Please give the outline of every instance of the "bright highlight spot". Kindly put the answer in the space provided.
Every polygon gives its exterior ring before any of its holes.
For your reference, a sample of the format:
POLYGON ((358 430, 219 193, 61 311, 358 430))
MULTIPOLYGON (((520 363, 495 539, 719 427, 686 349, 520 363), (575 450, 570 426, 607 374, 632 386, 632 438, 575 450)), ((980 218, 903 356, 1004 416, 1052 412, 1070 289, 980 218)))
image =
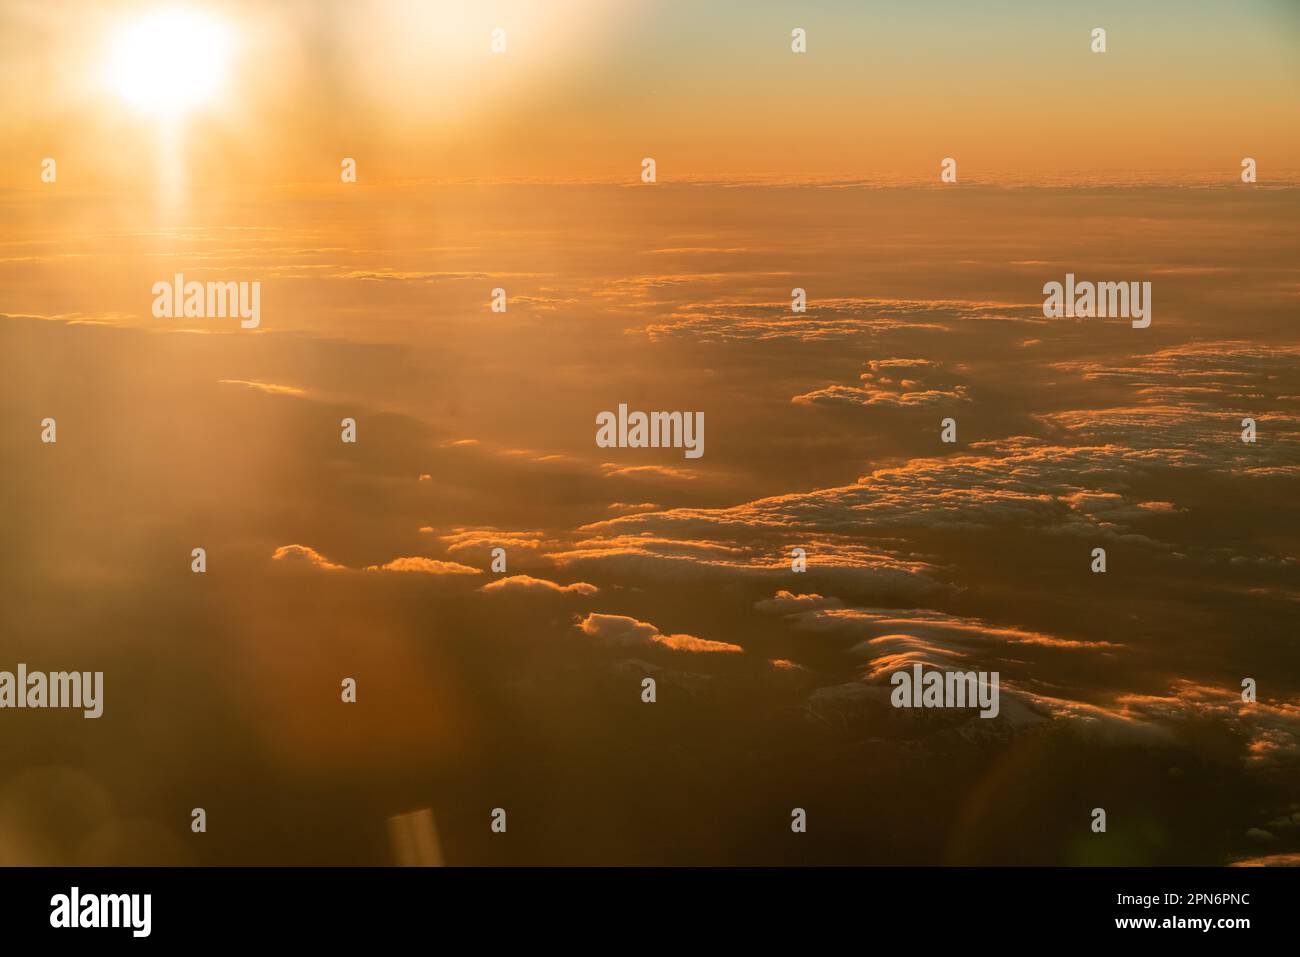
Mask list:
POLYGON ((106 80, 134 107, 144 113, 172 118, 213 100, 223 89, 233 46, 231 33, 220 21, 196 11, 170 9, 152 12, 126 25, 114 34, 106 67, 106 80))

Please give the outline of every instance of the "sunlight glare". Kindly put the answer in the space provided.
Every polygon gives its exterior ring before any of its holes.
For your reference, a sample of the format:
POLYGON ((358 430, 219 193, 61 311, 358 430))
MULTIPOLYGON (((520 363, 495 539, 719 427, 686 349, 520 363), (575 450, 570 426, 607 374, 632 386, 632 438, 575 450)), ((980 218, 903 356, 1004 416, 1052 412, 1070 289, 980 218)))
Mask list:
POLYGON ((224 86, 233 44, 231 34, 226 25, 207 15, 186 9, 166 9, 150 13, 125 25, 114 34, 106 70, 106 80, 132 106, 144 113, 166 118, 174 118, 215 99, 224 86))

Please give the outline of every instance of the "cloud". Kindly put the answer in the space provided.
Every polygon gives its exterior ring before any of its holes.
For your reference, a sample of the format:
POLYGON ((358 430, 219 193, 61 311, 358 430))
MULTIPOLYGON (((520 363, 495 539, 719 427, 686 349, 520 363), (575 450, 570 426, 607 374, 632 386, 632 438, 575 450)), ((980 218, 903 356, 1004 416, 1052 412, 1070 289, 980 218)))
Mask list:
POLYGON ((738 653, 744 651, 739 645, 703 639, 687 634, 672 634, 670 635, 658 635, 653 640, 676 650, 691 652, 708 653, 738 653))
POLYGON ((611 645, 626 647, 640 646, 654 640, 660 633, 656 626, 625 616, 591 613, 577 625, 583 633, 611 645))
MULTIPOLYGON (((657 540, 711 542, 726 548, 749 548, 762 541, 766 565, 776 568, 777 547, 803 546, 817 565, 891 566, 918 575, 933 568, 923 556, 906 554, 893 547, 863 545, 863 537, 900 541, 897 532, 906 529, 957 532, 1006 528, 1094 537, 1100 533, 1119 535, 1180 507, 1175 502, 1152 502, 1122 490, 1136 478, 1189 467, 1193 461, 1165 447, 1129 447, 1119 444, 1059 445, 1025 437, 971 444, 975 453, 916 459, 874 470, 853 484, 776 495, 725 508, 681 508, 618 516, 585 526, 594 536, 580 548, 555 553, 557 560, 573 560, 586 550, 632 543, 627 536, 645 535, 657 540)), ((1215 465, 1208 457, 1197 464, 1215 465)))
POLYGON ((872 703, 876 699, 854 685, 885 681, 893 672, 917 664, 944 670, 995 670, 1001 673, 1003 699, 1019 701, 1027 710, 1019 715, 1026 721, 1052 719, 1070 722, 1080 730, 1111 742, 1172 744, 1195 735, 1197 726, 1210 722, 1226 730, 1240 742, 1240 762, 1249 769, 1300 762, 1300 701, 1285 699, 1244 703, 1239 690, 1173 676, 1166 694, 1142 694, 1090 684, 1073 698, 1061 684, 1073 670, 1060 667, 1060 653, 1094 656, 1130 651, 1125 645, 1107 641, 1078 640, 931 609, 848 608, 841 600, 816 594, 797 594, 784 590, 756 603, 757 610, 784 618, 794 629, 856 642, 847 651, 869 661, 858 682, 821 689, 808 703, 819 716, 829 701, 872 703))
POLYGON ((516 575, 496 580, 482 586, 478 590, 485 593, 505 592, 534 593, 545 592, 584 595, 592 595, 600 592, 598 587, 586 582, 577 582, 567 585, 561 585, 551 581, 526 575, 516 575))
POLYGON ((1201 410, 1187 405, 1139 405, 1093 409, 1078 409, 1042 414, 1036 417, 1077 445, 1128 449, 1130 458, 1143 454, 1162 467, 1184 469, 1231 469, 1241 475, 1280 474, 1300 475, 1300 415, 1270 410, 1268 406, 1238 403, 1236 409, 1201 410), (1241 441, 1241 419, 1249 414, 1265 428, 1269 440, 1248 444, 1241 441))
POLYGON ((793 397, 791 401, 797 404, 835 404, 857 406, 915 407, 945 405, 968 400, 966 386, 951 382, 950 378, 939 373, 939 364, 929 360, 896 358, 868 361, 868 371, 861 374, 859 386, 831 385, 793 397))
POLYGON ((1097 361, 1092 359, 1062 361, 1054 367, 1082 376, 1086 380, 1121 386, 1150 404, 1176 403, 1219 409, 1240 401, 1276 403, 1293 406, 1300 404, 1300 398, 1289 385, 1300 360, 1300 345, 1229 340, 1187 343, 1156 351, 1128 362, 1097 361))
POLYGON ((754 607, 767 614, 782 616, 795 630, 840 636, 853 643, 846 652, 870 660, 864 678, 876 679, 917 662, 939 668, 955 668, 975 659, 983 664, 1007 660, 1012 648, 1018 649, 1013 657, 1022 658, 1028 649, 1109 652, 1124 647, 1111 642, 1068 639, 1010 626, 993 624, 975 617, 963 617, 932 609, 888 609, 847 607, 838 598, 778 591, 773 598, 759 601, 754 607))
POLYGON ((831 341, 876 333, 908 331, 944 332, 953 324, 974 321, 998 321, 1024 323, 1043 323, 1041 303, 1015 303, 969 300, 924 299, 920 300, 859 297, 809 300, 807 313, 792 314, 789 299, 774 302, 714 301, 684 304, 671 314, 669 321, 648 325, 644 332, 652 339, 686 336, 715 341, 756 340, 831 341))
POLYGON ((406 271, 383 269, 375 270, 354 270, 334 274, 329 278, 373 282, 412 282, 433 283, 449 281, 484 280, 498 278, 535 278, 544 274, 528 273, 488 272, 417 271, 406 271))
MULTIPOLYGON (((365 566, 364 571, 379 572, 415 572, 434 575, 482 574, 481 570, 457 563, 442 561, 420 556, 394 558, 386 563, 365 566)), ((272 555, 272 560, 278 561, 287 560, 305 563, 313 567, 329 570, 356 570, 331 561, 311 547, 297 544, 279 546, 272 555)))
POLYGON ((1045 647, 1076 650, 1091 649, 1116 649, 1124 646, 1112 642, 1063 639, 1041 633, 1008 626, 995 626, 977 618, 955 616, 941 611, 929 610, 861 609, 860 608, 823 610, 817 613, 874 630, 904 630, 909 634, 919 634, 946 638, 956 643, 971 642, 986 645, 991 642, 1034 645, 1045 647))
POLYGON ((367 566, 366 571, 412 572, 433 575, 474 575, 483 574, 480 569, 453 562, 442 561, 420 556, 395 558, 383 564, 367 566))
POLYGON ((1228 866, 1237 867, 1262 867, 1277 866, 1300 867, 1300 852, 1291 852, 1237 859, 1228 866))
POLYGON ((584 634, 603 643, 617 647, 628 648, 646 647, 657 644, 679 651, 703 653, 738 653, 744 651, 740 646, 728 643, 708 640, 685 634, 664 635, 655 625, 626 616, 591 613, 577 625, 584 634))
POLYGON ((755 603, 755 608, 763 612, 773 614, 791 614, 804 611, 815 611, 843 607, 841 600, 833 597, 824 597, 818 594, 797 594, 784 590, 779 590, 772 599, 764 599, 755 603))
POLYGON ((320 568, 330 570, 343 570, 347 567, 330 561, 311 547, 297 544, 292 544, 278 547, 272 555, 272 560, 278 561, 285 560, 296 562, 302 562, 320 568))
POLYGON ((490 527, 470 528, 459 527, 439 536, 440 540, 447 543, 446 550, 450 553, 466 550, 488 550, 495 547, 502 547, 511 550, 522 549, 535 551, 544 545, 544 535, 537 531, 505 531, 490 527))
POLYGON ((249 380, 229 379, 220 379, 218 384, 238 385, 271 394, 302 396, 306 393, 303 389, 290 386, 249 380))
POLYGON ((1190 736, 1197 725, 1212 723, 1224 728, 1241 743, 1240 760, 1246 768, 1265 768, 1300 762, 1300 701, 1242 702, 1239 690, 1206 685, 1183 677, 1174 680, 1168 693, 1161 695, 1121 693, 1102 704, 1079 703, 1017 687, 1013 692, 1036 710, 1055 718, 1071 720, 1083 730, 1097 734, 1108 740, 1128 738, 1136 741, 1175 740, 1181 735, 1190 736))
POLYGON ((638 477, 665 478, 683 480, 695 480, 699 474, 694 470, 681 467, 654 465, 644 465, 628 466, 615 463, 602 463, 600 468, 605 477, 626 477, 633 476, 638 477))
MULTIPOLYGON (((672 526, 681 510, 635 515, 648 527, 663 528, 663 532, 620 533, 620 519, 598 521, 579 530, 594 533, 545 553, 545 558, 562 565, 593 566, 672 579, 702 573, 772 577, 790 575, 790 535, 774 528, 752 527, 738 521, 711 528, 706 523, 674 535, 672 526)), ((927 575, 933 568, 925 561, 886 547, 862 545, 855 536, 809 533, 795 540, 823 575, 869 576, 885 585, 924 592, 942 587, 927 575)))

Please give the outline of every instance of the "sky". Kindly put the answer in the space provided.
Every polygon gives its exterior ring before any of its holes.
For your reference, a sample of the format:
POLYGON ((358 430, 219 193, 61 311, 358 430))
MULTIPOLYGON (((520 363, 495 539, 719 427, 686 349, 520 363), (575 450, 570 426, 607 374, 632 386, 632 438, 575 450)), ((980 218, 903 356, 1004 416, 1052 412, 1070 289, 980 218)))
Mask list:
POLYGON ((147 86, 143 111, 124 99, 113 39, 153 6, 96 3, 71 16, 25 1, 0 5, 4 88, 20 90, 0 117, 0 444, 6 549, 0 552, 0 669, 103 670, 104 714, 0 708, 0 864, 1249 864, 1300 860, 1300 673, 1294 653, 1300 418, 1296 137, 1298 15, 1290 4, 910 4, 603 4, 193 5, 226 33, 231 55, 203 103, 167 114, 157 97, 191 89, 203 45, 168 63, 175 84, 147 86), (1000 715, 893 707, 890 676, 913 666, 1000 674, 1000 715), (596 416, 619 407, 703 413, 705 452, 599 446, 596 416), (1149 281, 1151 320, 1045 317, 1045 283, 1149 281), (154 287, 185 279, 260 284, 260 320, 156 315, 154 287), (1093 27, 1107 28, 1107 52, 1089 51, 1093 27), (790 51, 795 26, 807 28, 808 53, 790 51), (506 26, 506 52, 489 52, 494 26, 506 26), (940 181, 942 158, 957 159, 957 182, 940 181))
MULTIPOLYGON (((1282 121, 1300 90, 1294 47, 1300 38, 1300 13, 1287 2, 1015 3, 910 2, 872 3, 679 2, 568 0, 546 3, 303 0, 291 3, 207 3, 235 32, 227 96, 185 120, 182 150, 193 180, 236 185, 331 182, 337 178, 337 156, 355 156, 365 181, 635 181, 641 158, 654 154, 666 179, 931 180, 940 156, 959 157, 966 178, 1007 182, 1051 176, 1076 180, 1139 170, 1217 176, 1238 165, 1244 147, 1273 175, 1300 170, 1297 124, 1282 121), (791 55, 791 30, 805 29, 808 54, 791 55), (1107 29, 1107 53, 1091 53, 1091 30, 1107 29), (505 29, 506 53, 491 53, 491 31, 505 29)), ((115 29, 158 4, 9 1, 3 7, 0 78, 13 95, 1 120, 4 183, 22 185, 43 156, 63 156, 63 184, 125 189, 159 175, 150 119, 124 111, 102 69, 115 29)))

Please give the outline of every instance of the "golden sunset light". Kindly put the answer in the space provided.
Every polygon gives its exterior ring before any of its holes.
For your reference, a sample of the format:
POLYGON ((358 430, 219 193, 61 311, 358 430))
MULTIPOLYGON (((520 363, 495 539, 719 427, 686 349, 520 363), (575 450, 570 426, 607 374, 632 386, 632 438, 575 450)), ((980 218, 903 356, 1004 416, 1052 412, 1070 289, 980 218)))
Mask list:
MULTIPOLYGON (((0 593, 0 865, 61 868, 52 928, 77 928, 71 891, 113 894, 74 868, 302 866, 806 868, 861 868, 865 907, 941 910, 973 901, 1008 935, 1034 912, 1058 921, 1204 916, 1184 900, 1124 901, 1124 895, 1240 891, 1236 869, 1300 863, 1300 524, 1300 60, 1300 6, 1268 0, 809 2, 276 0, 0 0, 0 351, 0 434, 7 527, 0 593), (994 867, 1034 869, 1007 879, 1025 907, 995 901, 994 867), (917 885, 911 866, 961 871, 942 892, 917 885), (1195 882, 1151 876, 1146 869, 1205 868, 1195 882), (1060 875, 1075 890, 1036 908, 1060 875)), ((284 876, 285 894, 313 895, 312 877, 284 876)))

